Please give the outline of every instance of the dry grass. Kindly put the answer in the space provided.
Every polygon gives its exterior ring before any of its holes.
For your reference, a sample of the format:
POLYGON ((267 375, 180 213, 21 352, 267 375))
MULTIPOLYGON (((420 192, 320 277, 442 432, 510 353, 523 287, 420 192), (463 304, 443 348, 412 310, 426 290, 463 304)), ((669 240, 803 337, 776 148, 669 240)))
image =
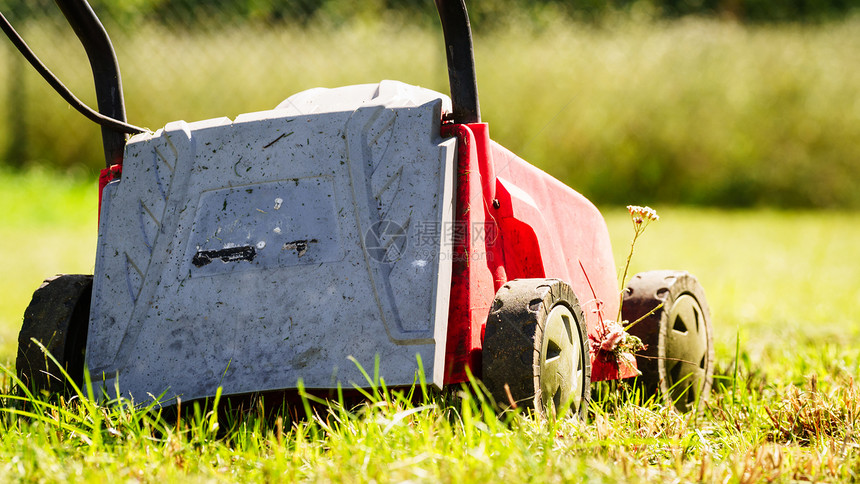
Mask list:
POLYGON ((853 379, 836 386, 826 393, 818 388, 817 379, 813 374, 807 390, 802 390, 792 385, 784 390, 785 395, 775 408, 763 406, 773 426, 767 437, 774 442, 809 446, 824 442, 830 444, 841 441, 843 445, 838 453, 843 455, 847 450, 847 441, 857 439, 854 434, 860 423, 860 389, 853 379))

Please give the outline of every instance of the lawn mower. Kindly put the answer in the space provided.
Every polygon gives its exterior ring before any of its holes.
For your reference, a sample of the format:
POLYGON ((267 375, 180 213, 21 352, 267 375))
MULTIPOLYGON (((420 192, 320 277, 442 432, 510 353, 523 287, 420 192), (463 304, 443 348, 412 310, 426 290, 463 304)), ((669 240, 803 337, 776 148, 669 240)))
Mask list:
POLYGON ((44 281, 25 312, 16 365, 19 377, 28 387, 61 392, 66 382, 46 351, 53 355, 73 381, 80 382, 86 369, 94 386, 109 396, 171 401, 296 389, 318 390, 369 385, 363 370, 374 368, 390 388, 424 381, 439 388, 479 379, 501 408, 526 407, 541 415, 566 411, 584 415, 591 395, 591 382, 636 377, 640 388, 682 411, 694 410, 709 394, 713 371, 712 327, 704 293, 694 277, 683 271, 653 271, 634 276, 620 297, 607 227, 599 211, 585 197, 491 140, 488 125, 481 122, 470 24, 463 0, 435 0, 443 29, 451 96, 394 81, 334 88, 315 88, 293 95, 271 110, 191 123, 175 121, 152 133, 126 123, 119 69, 110 39, 86 0, 56 0, 88 53, 95 80, 99 112, 86 108, 43 66, 4 19, 4 30, 35 67, 76 108, 101 125, 107 164, 100 177, 98 244, 94 275, 61 275, 44 281), (633 355, 605 345, 619 307, 646 348, 633 355))

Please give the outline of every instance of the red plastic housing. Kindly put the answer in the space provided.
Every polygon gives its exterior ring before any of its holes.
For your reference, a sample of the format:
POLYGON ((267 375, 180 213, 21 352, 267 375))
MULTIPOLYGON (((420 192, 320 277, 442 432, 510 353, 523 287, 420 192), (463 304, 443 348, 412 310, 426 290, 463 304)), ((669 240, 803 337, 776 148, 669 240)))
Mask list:
MULTIPOLYGON (((589 339, 600 339, 602 328, 601 318, 613 319, 618 312, 619 296, 612 250, 605 221, 595 206, 579 193, 490 140, 487 123, 443 125, 441 135, 458 137, 458 159, 453 271, 446 355, 445 385, 467 381, 467 366, 473 375, 480 376, 483 332, 492 302, 498 290, 506 281, 521 278, 558 278, 570 284, 578 298, 585 317, 589 339)), ((622 365, 591 352, 593 382, 637 375, 635 363, 622 365)))
POLYGON ((102 195, 104 188, 107 184, 115 179, 121 178, 122 168, 122 164, 114 164, 107 168, 105 168, 100 171, 99 182, 99 198, 98 202, 99 216, 100 219, 102 200, 102 195))

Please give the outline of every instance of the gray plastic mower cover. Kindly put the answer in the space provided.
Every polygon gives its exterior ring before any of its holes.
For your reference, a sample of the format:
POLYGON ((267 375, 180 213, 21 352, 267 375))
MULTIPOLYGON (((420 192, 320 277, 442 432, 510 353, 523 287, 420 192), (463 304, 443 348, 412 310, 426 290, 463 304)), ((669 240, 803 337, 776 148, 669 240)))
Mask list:
POLYGON ((456 139, 439 137, 441 113, 451 109, 450 99, 439 93, 390 80, 377 84, 310 90, 290 97, 274 110, 194 123, 174 122, 153 134, 136 135, 127 143, 122 178, 104 189, 86 359, 94 382, 113 396, 117 380, 121 394, 141 400, 150 395, 190 399, 213 395, 220 385, 225 395, 295 388, 300 378, 307 388, 368 386, 351 355, 371 374, 378 354, 381 375, 389 386, 414 383, 420 354, 428 382, 442 386, 450 285, 456 139))

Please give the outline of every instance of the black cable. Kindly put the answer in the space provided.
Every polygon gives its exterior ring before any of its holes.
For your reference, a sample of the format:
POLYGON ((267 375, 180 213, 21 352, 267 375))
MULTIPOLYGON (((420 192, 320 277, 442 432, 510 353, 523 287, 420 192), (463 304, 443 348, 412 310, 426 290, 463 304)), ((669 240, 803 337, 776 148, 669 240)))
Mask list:
POLYGON ((118 132, 133 134, 151 132, 148 130, 105 116, 89 107, 81 101, 45 66, 15 30, 0 11, 0 27, 16 48, 53 89, 70 105, 93 122, 118 132))

